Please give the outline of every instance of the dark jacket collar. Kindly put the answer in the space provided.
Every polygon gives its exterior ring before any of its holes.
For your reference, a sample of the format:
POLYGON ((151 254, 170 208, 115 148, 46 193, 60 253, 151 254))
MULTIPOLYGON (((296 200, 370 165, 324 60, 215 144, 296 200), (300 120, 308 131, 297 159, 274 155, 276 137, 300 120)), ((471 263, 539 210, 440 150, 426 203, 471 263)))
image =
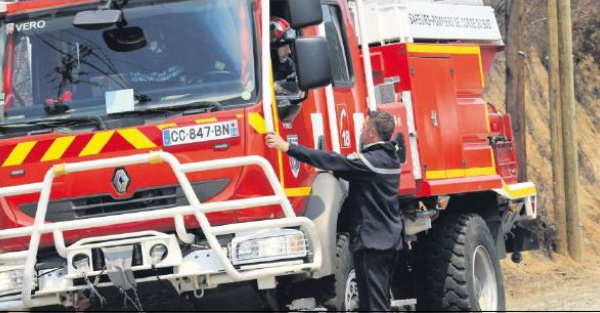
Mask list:
POLYGON ((388 141, 386 142, 379 142, 369 145, 368 145, 361 150, 362 153, 366 152, 378 150, 383 149, 391 152, 395 152, 397 148, 396 144, 397 143, 388 141))

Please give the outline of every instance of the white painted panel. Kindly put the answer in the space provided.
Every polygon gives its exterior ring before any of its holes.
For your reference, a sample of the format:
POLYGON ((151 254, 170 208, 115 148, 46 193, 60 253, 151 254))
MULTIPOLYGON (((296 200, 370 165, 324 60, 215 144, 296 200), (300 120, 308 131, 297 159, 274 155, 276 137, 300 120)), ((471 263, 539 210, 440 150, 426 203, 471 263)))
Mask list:
MULTIPOLYGON (((421 40, 447 40, 480 41, 495 43, 502 43, 502 38, 493 7, 483 6, 481 0, 455 0, 437 1, 425 0, 421 1, 415 0, 378 0, 376 1, 366 1, 364 10, 367 40, 371 43, 405 42, 409 43, 421 40)), ((357 8, 356 4, 351 4, 356 26, 360 29, 361 25, 356 24, 357 8)), ((358 38, 361 43, 365 40, 358 38)))
POLYGON ((406 107, 407 115, 407 120, 409 144, 410 144, 413 167, 413 174, 415 179, 418 180, 422 179, 423 175, 422 174, 420 159, 420 152, 419 154, 417 135, 415 123, 414 111, 411 92, 402 92, 402 101, 406 107))
POLYGON ((365 118, 364 114, 360 113, 355 113, 353 114, 354 126, 355 136, 357 151, 360 151, 361 147, 360 136, 361 138, 361 132, 365 119, 365 118))
POLYGON ((314 149, 318 149, 319 138, 324 135, 324 128, 323 117, 321 113, 312 113, 311 116, 312 129, 313 131, 314 149))

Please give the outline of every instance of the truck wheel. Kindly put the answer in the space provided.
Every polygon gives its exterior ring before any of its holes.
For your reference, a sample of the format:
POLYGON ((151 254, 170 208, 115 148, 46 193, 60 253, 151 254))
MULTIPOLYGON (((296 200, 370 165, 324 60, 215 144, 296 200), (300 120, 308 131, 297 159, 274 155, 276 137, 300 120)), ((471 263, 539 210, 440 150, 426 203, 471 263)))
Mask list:
POLYGON ((358 292, 352 252, 350 250, 350 239, 348 234, 337 234, 336 255, 336 261, 335 282, 335 297, 325 302, 324 305, 329 311, 354 311, 358 309, 358 292))
POLYGON ((436 223, 427 238, 422 261, 423 266, 420 271, 425 277, 422 291, 420 295, 419 303, 425 305, 427 310, 444 311, 505 311, 505 299, 502 273, 495 245, 489 230, 483 219, 478 214, 445 215, 436 223))

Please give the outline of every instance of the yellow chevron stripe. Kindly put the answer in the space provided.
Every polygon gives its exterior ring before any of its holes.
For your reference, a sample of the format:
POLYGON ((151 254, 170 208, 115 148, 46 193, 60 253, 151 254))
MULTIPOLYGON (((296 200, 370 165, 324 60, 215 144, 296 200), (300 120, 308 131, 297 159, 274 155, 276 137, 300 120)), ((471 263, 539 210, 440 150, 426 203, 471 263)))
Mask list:
POLYGON ((56 139, 44 155, 41 160, 42 162, 58 160, 63 156, 66 151, 70 146, 75 139, 75 136, 71 136, 67 137, 64 137, 56 139))
POLYGON ((113 131, 107 131, 105 132, 101 132, 94 134, 94 135, 86 146, 80 154, 80 157, 86 156, 90 156, 99 154, 113 136, 115 132, 113 131))
POLYGON ((21 165, 30 153, 34 147, 38 142, 26 142, 24 143, 19 143, 13 150, 5 162, 4 161, 3 167, 14 166, 21 165))
POLYGON ((117 131, 121 136, 133 146, 137 149, 142 149, 155 148, 156 146, 149 138, 138 129, 134 128, 130 129, 126 129, 117 131))
POLYGON ((214 118, 206 118, 197 120, 194 122, 198 124, 202 124, 213 123, 218 122, 218 119, 213 117, 214 118))
POLYGON ((258 113, 250 113, 248 116, 250 126, 258 133, 261 134, 266 134, 267 129, 266 128, 266 122, 262 115, 258 113))

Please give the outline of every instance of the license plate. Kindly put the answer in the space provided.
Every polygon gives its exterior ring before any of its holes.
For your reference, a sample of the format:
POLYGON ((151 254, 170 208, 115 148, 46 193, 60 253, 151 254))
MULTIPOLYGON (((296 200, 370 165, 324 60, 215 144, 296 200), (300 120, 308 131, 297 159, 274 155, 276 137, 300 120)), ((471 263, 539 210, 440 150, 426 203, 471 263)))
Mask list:
POLYGON ((228 122, 213 123, 187 127, 169 129, 163 130, 163 144, 165 147, 172 146, 189 144, 212 141, 239 137, 238 121, 226 121, 228 122))

